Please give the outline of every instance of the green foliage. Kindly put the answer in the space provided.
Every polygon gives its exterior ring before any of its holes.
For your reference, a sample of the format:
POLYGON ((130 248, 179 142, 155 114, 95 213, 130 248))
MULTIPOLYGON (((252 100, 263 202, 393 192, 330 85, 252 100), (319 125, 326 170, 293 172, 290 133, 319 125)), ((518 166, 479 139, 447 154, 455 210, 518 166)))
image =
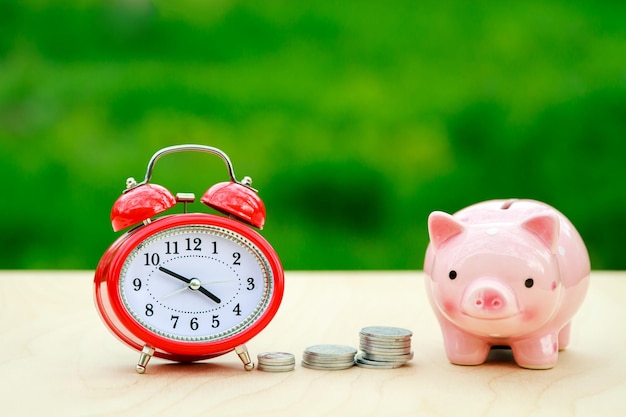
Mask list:
MULTIPOLYGON (((251 175, 269 211, 264 234, 275 247, 287 269, 420 269, 428 239, 425 220, 432 210, 456 211, 467 205, 490 198, 533 198, 552 204, 572 220, 587 243, 595 269, 626 269, 621 240, 626 231, 625 163, 626 142, 626 3, 612 1, 498 2, 321 2, 157 1, 153 3, 76 0, 4 0, 0 5, 0 170, 6 200, 0 209, 0 268, 94 268, 103 252, 116 236, 109 225, 109 211, 129 175, 142 179, 150 156, 160 148, 178 143, 200 143, 218 147, 230 156, 238 176, 251 175)), ((219 159, 202 154, 175 154, 158 161, 153 180, 177 192, 203 193, 213 183, 228 179, 219 159)))

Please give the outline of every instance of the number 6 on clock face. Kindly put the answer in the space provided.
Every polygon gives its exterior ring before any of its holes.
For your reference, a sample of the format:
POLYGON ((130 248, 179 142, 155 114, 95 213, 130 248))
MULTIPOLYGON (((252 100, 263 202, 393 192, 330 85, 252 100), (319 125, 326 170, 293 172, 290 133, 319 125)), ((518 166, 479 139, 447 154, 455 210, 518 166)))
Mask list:
POLYGON ((136 320, 155 333, 174 340, 193 341, 219 340, 235 334, 255 319, 257 314, 264 310, 268 302, 268 261, 259 249, 246 238, 223 228, 206 226, 188 226, 164 231, 154 235, 133 250, 122 267, 120 278, 120 289, 124 306, 136 320))

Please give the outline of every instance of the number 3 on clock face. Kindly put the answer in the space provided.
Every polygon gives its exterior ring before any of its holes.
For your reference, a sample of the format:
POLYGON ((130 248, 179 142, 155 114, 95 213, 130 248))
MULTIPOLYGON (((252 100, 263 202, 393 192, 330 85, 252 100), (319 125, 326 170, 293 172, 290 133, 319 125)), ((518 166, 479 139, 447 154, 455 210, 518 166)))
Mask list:
POLYGON ((147 329, 168 339, 197 342, 219 340, 235 335, 257 319, 257 315, 265 309, 268 302, 268 278, 269 262, 259 248, 243 236, 221 227, 196 225, 168 229, 152 236, 133 249, 122 267, 119 283, 123 304, 130 314, 147 329))

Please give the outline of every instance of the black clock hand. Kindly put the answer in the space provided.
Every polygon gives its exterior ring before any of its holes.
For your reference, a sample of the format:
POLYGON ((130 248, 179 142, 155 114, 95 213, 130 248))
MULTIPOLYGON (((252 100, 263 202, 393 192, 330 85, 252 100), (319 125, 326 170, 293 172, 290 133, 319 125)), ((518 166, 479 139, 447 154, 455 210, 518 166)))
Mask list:
POLYGON ((208 297, 216 303, 221 303, 221 299, 219 298, 211 292, 209 291, 205 288, 201 286, 198 289, 200 292, 208 297))
POLYGON ((189 279, 179 274, 161 266, 158 269, 163 272, 180 280, 188 284, 191 283, 191 279, 189 279))
POLYGON ((185 277, 175 272, 161 266, 158 269, 163 272, 184 282, 188 284, 190 289, 199 291, 218 304, 221 303, 221 299, 205 288, 199 285, 199 279, 198 283, 192 282, 194 280, 185 277))

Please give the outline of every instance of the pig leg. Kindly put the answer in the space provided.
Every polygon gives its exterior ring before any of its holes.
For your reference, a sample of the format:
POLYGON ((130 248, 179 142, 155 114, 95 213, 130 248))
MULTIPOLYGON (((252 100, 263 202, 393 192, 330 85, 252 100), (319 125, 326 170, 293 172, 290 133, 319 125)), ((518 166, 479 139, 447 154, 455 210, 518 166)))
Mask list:
POLYGON ((559 333, 558 338, 558 346, 559 350, 565 350, 569 344, 570 336, 570 334, 571 322, 568 322, 561 330, 559 333))
POLYGON ((522 367, 532 369, 548 369, 555 366, 558 358, 558 339, 557 334, 553 333, 541 336, 522 340, 511 343, 514 358, 517 364, 522 367))
POLYGON ((471 335, 453 326, 445 325, 442 329, 447 357, 451 363, 459 365, 478 365, 484 363, 487 359, 490 349, 490 347, 484 340, 471 335))

